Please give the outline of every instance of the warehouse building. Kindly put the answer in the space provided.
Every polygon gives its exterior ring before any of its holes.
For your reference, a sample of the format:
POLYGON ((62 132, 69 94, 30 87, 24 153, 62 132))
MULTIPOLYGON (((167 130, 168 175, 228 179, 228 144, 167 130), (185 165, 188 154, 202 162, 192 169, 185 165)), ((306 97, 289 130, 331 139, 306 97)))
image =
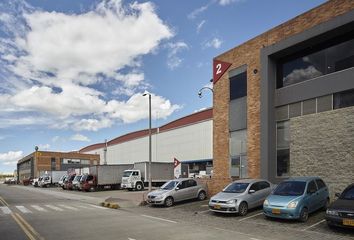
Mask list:
POLYGON ((331 0, 240 45, 214 58, 214 127, 214 175, 209 187, 213 193, 220 190, 234 178, 264 178, 276 183, 291 176, 302 176, 315 175, 323 177, 329 186, 332 194, 341 191, 348 184, 354 182, 354 15, 354 0, 331 0))
MULTIPOLYGON (((210 175, 212 168, 212 128, 213 124, 212 115, 212 109, 206 109, 181 118, 156 128, 152 128, 152 161, 157 162, 172 162, 176 159, 182 162, 182 175, 185 176, 196 174, 206 174, 210 175)), ((130 164, 149 160, 149 129, 133 132, 120 136, 105 143, 101 143, 95 144, 85 147, 79 151, 81 153, 100 154, 101 164, 105 164, 105 159, 107 164, 130 164)))
POLYGON ((100 156, 96 154, 85 154, 74 152, 69 152, 65 153, 61 152, 36 151, 19 160, 17 164, 17 178, 18 182, 23 182, 24 179, 34 178, 38 177, 46 171, 67 171, 68 169, 75 168, 86 167, 94 165, 99 164, 100 160, 100 156))

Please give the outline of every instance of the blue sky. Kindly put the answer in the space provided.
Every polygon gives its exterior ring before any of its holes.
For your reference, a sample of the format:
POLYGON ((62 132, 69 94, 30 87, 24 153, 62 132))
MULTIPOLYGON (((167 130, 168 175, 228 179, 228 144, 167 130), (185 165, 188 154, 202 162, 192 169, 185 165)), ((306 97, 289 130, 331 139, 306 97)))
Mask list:
POLYGON ((133 1, 53 0, 10 0, 0 2, 0 172, 12 172, 15 168, 17 160, 33 151, 36 145, 42 150, 67 151, 77 150, 85 146, 116 137, 125 133, 142 129, 148 127, 148 99, 141 94, 146 91, 152 93, 153 125, 160 125, 202 109, 212 106, 211 92, 204 92, 203 97, 198 99, 197 93, 200 88, 207 85, 212 77, 212 58, 324 2, 323 0, 267 0, 213 0, 207 1, 195 0, 191 1, 171 0, 133 1))

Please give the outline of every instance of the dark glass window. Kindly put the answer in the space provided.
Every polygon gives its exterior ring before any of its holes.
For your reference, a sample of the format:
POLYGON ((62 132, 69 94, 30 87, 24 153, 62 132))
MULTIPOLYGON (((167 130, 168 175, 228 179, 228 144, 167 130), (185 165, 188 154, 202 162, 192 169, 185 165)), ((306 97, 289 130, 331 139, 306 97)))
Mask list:
POLYGON ((253 190, 258 191, 260 189, 259 186, 260 188, 259 183, 255 183, 251 185, 253 186, 250 187, 250 190, 253 190))
POLYGON ((189 180, 188 183, 188 187, 198 186, 197 185, 197 184, 195 180, 189 180))
POLYGON ((321 189, 327 186, 325 184, 321 179, 316 179, 316 181, 318 189, 321 189))
POLYGON ((245 71, 231 78, 230 79, 230 101, 232 100, 246 96, 247 96, 247 72, 245 71))
POLYGON ((270 184, 268 182, 262 181, 263 182, 259 182, 260 188, 261 189, 265 189, 270 187, 270 184))
POLYGON ((348 34, 317 45, 318 46, 312 46, 302 51, 295 54, 279 60, 277 66, 277 88, 285 87, 294 84, 298 83, 324 75, 335 72, 354 67, 354 31, 348 34))
POLYGON ((282 150, 277 150, 277 176, 288 176, 289 172, 290 160, 290 150, 288 149, 280 149, 282 150))
POLYGON ((286 176, 289 174, 290 158, 290 131, 289 121, 285 121, 283 122, 277 122, 277 134, 276 132, 277 140, 277 176, 286 176))
POLYGON ((317 190, 317 189, 316 185, 314 181, 312 181, 308 184, 307 193, 316 192, 317 190))
POLYGON ((354 106, 354 89, 350 90, 337 93, 336 92, 333 96, 333 108, 335 109, 347 107, 354 106))

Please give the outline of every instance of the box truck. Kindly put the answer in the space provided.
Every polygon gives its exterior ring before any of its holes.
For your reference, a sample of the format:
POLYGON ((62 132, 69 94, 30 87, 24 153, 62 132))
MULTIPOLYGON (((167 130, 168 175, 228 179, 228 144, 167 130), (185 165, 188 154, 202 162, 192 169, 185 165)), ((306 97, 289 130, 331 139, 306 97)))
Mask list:
POLYGON ((121 185, 121 181, 123 174, 125 170, 133 168, 133 164, 119 164, 117 165, 97 165, 89 167, 89 173, 83 176, 80 182, 80 188, 85 191, 93 191, 105 189, 119 189, 121 185))
POLYGON ((38 186, 45 187, 56 185, 58 185, 60 178, 68 172, 64 171, 46 171, 40 176, 42 177, 41 182, 38 182, 38 186))
MULTIPOLYGON (((126 170, 122 178, 122 188, 130 190, 134 189, 139 191, 144 189, 144 187, 148 186, 149 178, 149 162, 139 162, 134 164, 134 169, 126 170)), ((166 182, 174 178, 174 162, 151 162, 151 166, 152 186, 160 186, 166 182)))

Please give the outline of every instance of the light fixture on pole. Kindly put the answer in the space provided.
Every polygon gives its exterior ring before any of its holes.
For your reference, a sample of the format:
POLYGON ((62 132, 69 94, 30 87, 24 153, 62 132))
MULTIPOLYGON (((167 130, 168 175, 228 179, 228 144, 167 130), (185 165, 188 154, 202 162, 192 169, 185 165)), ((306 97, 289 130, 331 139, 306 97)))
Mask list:
POLYGON ((148 167, 149 171, 149 184, 148 189, 150 193, 152 189, 152 181, 151 170, 152 152, 151 133, 152 135, 151 128, 151 94, 149 93, 144 93, 143 96, 149 96, 149 163, 148 167))

